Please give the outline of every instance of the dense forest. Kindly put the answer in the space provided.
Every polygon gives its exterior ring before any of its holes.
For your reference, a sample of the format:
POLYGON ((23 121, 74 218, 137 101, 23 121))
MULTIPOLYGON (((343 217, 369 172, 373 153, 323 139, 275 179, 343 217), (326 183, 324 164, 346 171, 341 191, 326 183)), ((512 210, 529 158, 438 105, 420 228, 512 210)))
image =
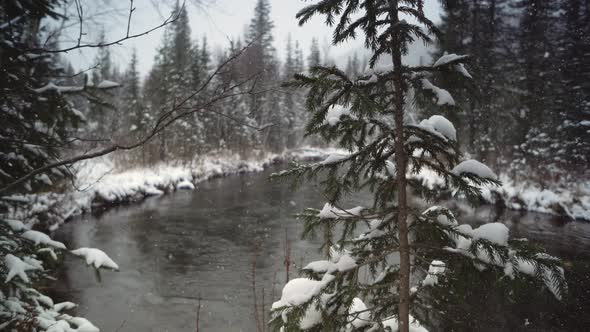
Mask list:
MULTIPOLYGON (((185 7, 178 4, 175 10, 176 20, 167 26, 151 70, 145 79, 138 72, 136 50, 128 64, 114 63, 108 47, 98 48, 93 71, 80 72, 70 66, 62 52, 34 55, 42 37, 53 32, 46 26, 18 21, 3 28, 4 41, 3 104, 21 110, 18 114, 2 112, 3 122, 21 126, 21 131, 15 135, 13 126, 3 126, 3 140, 14 137, 2 147, 3 162, 0 183, 6 183, 25 169, 34 169, 43 164, 43 154, 65 155, 79 149, 80 140, 72 140, 76 132, 84 132, 86 144, 92 140, 97 147, 106 141, 128 142, 141 137, 160 115, 185 98, 192 97, 183 107, 189 108, 230 86, 241 91, 177 121, 141 147, 121 157, 128 163, 148 165, 161 161, 192 160, 195 156, 218 150, 232 151, 247 156, 262 151, 278 152, 297 146, 321 143, 316 139, 304 139, 303 134, 307 118, 303 98, 305 91, 284 89, 281 83, 317 65, 346 63, 345 70, 352 77, 360 77, 367 68, 367 56, 364 50, 351 51, 347 59, 323 58, 318 39, 313 40, 311 50, 302 50, 295 38, 274 40, 270 3, 259 0, 248 28, 242 36, 218 52, 213 52, 205 35, 194 41, 185 7), (51 134, 31 135, 26 126, 34 119, 26 116, 21 107, 49 110, 47 114, 38 114, 44 127, 56 128, 51 134), (117 82, 120 86, 104 89, 95 88, 102 82, 117 82), (232 58, 219 74, 212 75, 217 65, 232 58), (34 70, 35 77, 20 78, 19 73, 34 70), (16 30, 25 33, 17 44, 14 40, 16 30), (57 118, 53 108, 64 114, 57 118), (49 83, 61 89, 49 89, 49 83)), ((544 181, 585 173, 590 149, 587 137, 590 119, 588 98, 590 3, 582 0, 541 2, 520 0, 470 1, 449 1, 442 1, 444 10, 439 28, 443 38, 431 50, 434 59, 447 52, 472 55, 466 66, 473 79, 461 83, 452 76, 440 79, 436 84, 449 90, 458 100, 457 104, 448 106, 449 115, 459 129, 459 142, 498 171, 509 172, 513 177, 535 168, 535 180, 544 181)), ((59 2, 36 9, 38 21, 58 14, 50 9, 59 2)), ((434 113, 423 101, 417 100, 416 118, 434 113)), ((3 9, 3 15, 11 18, 10 2, 3 9)), ((55 170, 46 176, 51 178, 67 171, 55 170)), ((106 42, 103 34, 98 44, 106 42)))
POLYGON ((551 1, 505 0, 479 1, 444 1, 444 12, 440 28, 443 36, 434 58, 447 52, 472 55, 468 68, 474 79, 462 83, 450 77, 445 83, 457 98, 459 111, 450 113, 452 120, 458 125, 460 142, 500 171, 512 171, 535 176, 537 181, 554 181, 568 174, 578 176, 587 172, 586 165, 590 156, 589 133, 590 106, 589 101, 590 86, 585 78, 590 74, 590 39, 590 2, 578 0, 551 1))
MULTIPOLYGON (((302 103, 302 93, 281 88, 281 83, 291 78, 295 74, 322 63, 318 41, 314 39, 307 59, 297 41, 290 39, 279 42, 284 50, 284 62, 280 62, 273 34, 273 23, 270 17, 270 4, 261 0, 254 9, 254 15, 248 28, 243 35, 213 55, 206 35, 198 40, 191 39, 191 31, 186 8, 177 6, 174 12, 179 18, 166 28, 152 68, 145 80, 141 78, 137 68, 137 56, 134 52, 130 62, 123 71, 112 60, 108 49, 101 49, 95 59, 99 69, 93 70, 91 81, 96 84, 104 80, 121 82, 122 88, 105 92, 100 95, 101 104, 85 102, 79 107, 88 120, 86 124, 95 138, 112 136, 116 139, 130 138, 134 135, 141 135, 156 118, 179 102, 198 91, 198 96, 185 107, 191 107, 217 93, 218 89, 238 84, 241 93, 210 106, 190 117, 181 119, 158 135, 157 139, 143 147, 131 157, 131 163, 150 164, 162 161, 191 160, 196 156, 215 151, 231 151, 246 157, 261 151, 279 152, 302 144, 304 126, 306 118, 302 103), (235 57, 213 80, 209 81, 216 67, 235 57)), ((356 72, 360 70, 360 63, 356 62, 349 69, 356 72)), ((79 79, 70 84, 83 84, 79 79)))

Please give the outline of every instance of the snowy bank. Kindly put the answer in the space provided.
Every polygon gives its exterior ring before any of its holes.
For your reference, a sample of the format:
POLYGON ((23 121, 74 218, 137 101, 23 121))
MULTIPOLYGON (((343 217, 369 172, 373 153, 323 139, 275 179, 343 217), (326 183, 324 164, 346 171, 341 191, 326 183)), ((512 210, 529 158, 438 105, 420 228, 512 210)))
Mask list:
POLYGON ((22 194, 6 197, 3 204, 6 211, 1 217, 25 224, 29 229, 35 224, 52 231, 69 218, 96 210, 127 203, 139 202, 151 196, 159 196, 179 190, 194 190, 199 183, 214 178, 231 175, 262 171, 270 165, 291 160, 303 161, 320 159, 332 153, 341 152, 343 150, 305 147, 280 154, 267 154, 257 159, 243 159, 236 155, 225 154, 200 157, 191 163, 183 164, 160 164, 147 168, 122 169, 109 158, 104 157, 86 161, 75 166, 76 176, 72 189, 62 193, 52 192, 32 194, 22 194))
MULTIPOLYGON (((513 210, 520 210, 564 216, 574 220, 583 220, 590 221, 590 181, 582 181, 576 184, 562 185, 555 185, 550 188, 545 188, 533 182, 524 182, 516 183, 512 179, 505 175, 500 175, 499 178, 502 183, 502 187, 490 186, 486 186, 482 188, 482 193, 483 203, 506 207, 513 210)), ((413 174, 408 176, 419 180, 426 184, 430 189, 434 189, 444 193, 451 194, 450 190, 446 187, 443 179, 435 173, 424 168, 419 174, 413 174)))

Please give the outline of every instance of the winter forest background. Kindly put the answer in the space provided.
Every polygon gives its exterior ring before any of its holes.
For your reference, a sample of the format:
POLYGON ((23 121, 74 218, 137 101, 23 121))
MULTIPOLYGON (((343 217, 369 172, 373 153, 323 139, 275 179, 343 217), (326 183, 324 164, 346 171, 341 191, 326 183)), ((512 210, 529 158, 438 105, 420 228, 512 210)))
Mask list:
MULTIPOLYGON (((310 49, 302 49, 295 33, 286 40, 275 40, 269 2, 259 2, 253 10, 251 21, 243 35, 220 49, 209 44, 205 35, 193 40, 185 7, 177 7, 179 19, 167 26, 152 67, 146 78, 139 74, 136 49, 129 63, 116 63, 107 48, 100 48, 93 63, 97 66, 81 75, 68 63, 67 56, 57 55, 44 61, 57 78, 52 80, 56 85, 83 86, 85 78, 94 85, 106 80, 122 83, 120 88, 98 92, 91 98, 73 98, 70 108, 84 121, 76 125, 88 138, 130 141, 141 136, 154 119, 170 106, 194 92, 217 65, 250 44, 248 48, 199 95, 203 100, 222 87, 247 78, 251 80, 241 86, 239 90, 253 92, 226 99, 162 131, 157 138, 133 152, 119 156, 131 165, 147 165, 162 161, 185 160, 213 151, 230 151, 245 156, 263 151, 279 152, 296 146, 320 144, 320 140, 302 137, 307 116, 304 106, 304 92, 281 88, 280 83, 316 65, 342 64, 348 74, 354 77, 364 72, 367 66, 367 54, 362 50, 351 50, 345 58, 335 59, 325 55, 319 40, 313 38, 310 49), (266 130, 256 130, 268 124, 273 124, 266 130)), ((590 153, 588 139, 588 54, 589 4, 584 1, 444 1, 441 26, 444 38, 429 51, 435 59, 446 50, 473 56, 467 66, 474 79, 460 83, 451 77, 438 84, 452 92, 458 103, 448 107, 451 119, 457 126, 459 143, 498 171, 519 175, 534 176, 537 182, 584 175, 590 153)), ((417 103, 413 112, 416 118, 422 118, 434 111, 417 103)), ((14 165, 9 170, 4 164, 3 177, 24 168, 14 165)), ((55 100, 49 107, 59 107, 60 100, 55 100)), ((104 42, 104 36, 96 42, 104 42)))
MULTIPOLYGON (((98 281, 102 278, 98 268, 119 269, 113 252, 84 247, 68 252, 65 245, 52 237, 66 220, 184 189, 195 190, 200 183, 218 176, 256 172, 294 161, 295 169, 277 173, 311 178, 324 173, 326 206, 321 210, 308 209, 298 217, 306 221, 305 234, 322 219, 341 220, 367 217, 358 210, 329 205, 359 187, 361 170, 374 170, 364 189, 377 187, 372 214, 390 218, 388 206, 399 193, 388 194, 379 184, 398 176, 386 145, 368 153, 362 143, 376 138, 391 125, 388 110, 371 119, 372 130, 362 128, 363 100, 347 96, 347 109, 334 100, 367 88, 377 103, 394 103, 387 94, 399 88, 379 85, 394 64, 386 55, 371 63, 377 43, 365 42, 362 32, 335 52, 331 36, 299 34, 278 35, 272 12, 285 1, 256 0, 244 15, 249 21, 238 34, 220 42, 205 31, 191 13, 213 7, 216 0, 154 1, 146 5, 163 19, 140 24, 147 29, 133 29, 135 1, 89 3, 82 0, 5 0, 0 7, 0 220, 0 329, 95 332, 99 329, 84 318, 60 314, 75 307, 72 302, 57 303, 39 291, 69 252, 95 267, 98 281), (161 32, 153 61, 148 61, 142 46, 128 47, 129 60, 112 49, 143 38, 153 38, 153 31, 161 32), (360 171, 338 173, 343 162, 360 171), (334 103, 322 113, 317 106, 326 100, 334 103), (96 18, 86 10, 99 8, 96 18), (338 79, 351 83, 342 89, 338 79)), ((442 37, 429 45, 418 40, 408 45, 403 63, 412 63, 412 74, 398 76, 405 92, 402 125, 416 131, 406 144, 426 142, 443 158, 425 148, 407 159, 429 156, 439 163, 428 163, 435 171, 425 173, 417 160, 407 179, 413 196, 431 200, 452 198, 461 189, 479 204, 526 215, 526 210, 552 215, 572 223, 590 221, 590 35, 590 0, 432 0, 441 16, 432 18, 442 37), (480 163, 457 170, 463 159, 480 163), (451 191, 451 182, 461 188, 451 191)), ((516 270, 539 279, 519 286, 547 287, 568 313, 586 300, 565 297, 564 274, 581 271, 515 238, 508 247, 508 230, 494 217, 489 230, 460 226, 450 210, 434 206, 415 218, 435 226, 435 235, 446 234, 455 251, 465 244, 473 253, 468 267, 499 269, 502 280, 515 279, 516 270)), ((330 282, 347 284, 349 269, 368 257, 361 249, 353 254, 332 244, 336 220, 320 231, 325 237, 322 251, 331 259, 306 270, 318 290, 330 282)), ((309 319, 309 307, 292 309, 282 316, 265 307, 263 287, 262 303, 256 302, 256 261, 253 265, 254 314, 258 331, 265 331, 271 317, 276 328, 296 329, 309 319)), ((445 264, 426 253, 424 287, 446 283, 445 264)), ((381 232, 399 232, 367 222, 365 232, 349 244, 375 240, 368 247, 379 248, 381 232)), ((387 2, 406 5, 407 17, 419 18, 424 14, 421 0, 387 2)), ((367 323, 330 320, 343 331, 370 330, 367 323)), ((292 274, 289 235, 285 225, 284 245, 286 282, 292 274)), ((359 298, 338 287, 348 316, 359 298)), ((496 278, 478 280, 482 286, 496 287, 496 278)), ((442 308, 463 298, 443 296, 442 308)), ((357 226, 343 226, 343 237, 351 236, 357 226)), ((380 281, 396 284, 385 268, 380 281)), ((322 23, 338 20, 323 11, 322 23)), ((432 318, 428 310, 421 312, 420 322, 432 318)), ((324 294, 319 291, 309 298, 322 302, 324 294)), ((441 330, 461 327, 433 324, 441 330)))

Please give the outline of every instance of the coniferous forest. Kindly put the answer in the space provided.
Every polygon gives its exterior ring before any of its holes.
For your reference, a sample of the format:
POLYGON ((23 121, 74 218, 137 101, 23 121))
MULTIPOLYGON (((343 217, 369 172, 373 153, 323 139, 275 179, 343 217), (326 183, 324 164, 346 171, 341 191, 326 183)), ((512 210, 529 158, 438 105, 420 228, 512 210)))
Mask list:
POLYGON ((0 331, 158 331, 583 331, 590 328, 584 309, 590 306, 590 171, 590 0, 302 0, 284 22, 285 0, 90 1, 82 0, 4 0, 0 5, 0 331), (209 14, 231 10, 238 33, 221 38, 205 31, 205 21, 223 30, 209 14), (158 35, 155 57, 136 42, 158 35), (318 28, 313 34, 303 32, 307 25, 318 28))

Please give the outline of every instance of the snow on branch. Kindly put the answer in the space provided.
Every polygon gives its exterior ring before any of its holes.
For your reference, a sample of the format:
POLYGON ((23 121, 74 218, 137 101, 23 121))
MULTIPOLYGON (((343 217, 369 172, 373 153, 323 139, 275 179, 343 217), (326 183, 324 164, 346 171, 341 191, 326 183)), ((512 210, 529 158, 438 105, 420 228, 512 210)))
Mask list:
POLYGON ((33 242, 36 245, 42 244, 51 246, 60 249, 66 249, 66 247, 63 243, 56 241, 53 240, 46 234, 38 231, 30 230, 25 232, 20 236, 22 237, 33 242))
POLYGON ((341 120, 343 116, 350 116, 350 109, 347 108, 343 106, 335 104, 328 110, 324 123, 333 126, 337 125, 341 120))
POLYGON ((84 86, 60 86, 56 85, 52 82, 49 83, 39 88, 32 90, 35 92, 40 94, 49 91, 54 91, 58 93, 72 93, 85 91, 88 88, 94 88, 102 90, 106 90, 120 87, 121 85, 119 83, 107 80, 102 80, 99 84, 95 86, 92 84, 88 84, 84 86))
POLYGON ((4 259, 5 266, 8 268, 8 273, 6 278, 4 282, 6 283, 12 280, 16 275, 23 281, 28 283, 30 281, 25 271, 34 270, 38 270, 38 267, 33 266, 25 262, 19 258, 9 253, 4 259))
POLYGON ((319 217, 321 219, 340 219, 344 218, 357 217, 361 215, 361 212, 366 208, 359 206, 351 209, 345 210, 332 206, 330 203, 326 203, 321 211, 320 210, 319 217))
POLYGON ((101 250, 94 248, 81 248, 71 251, 71 253, 77 256, 84 258, 88 266, 89 265, 93 265, 97 269, 103 267, 115 270, 119 270, 119 266, 105 253, 101 250))
POLYGON ((427 119, 423 120, 416 126, 444 139, 448 139, 456 142, 456 130, 453 124, 447 119, 443 116, 439 115, 434 115, 427 119))
POLYGON ((454 167, 450 172, 456 175, 460 176, 466 173, 469 173, 477 176, 481 178, 491 179, 493 180, 497 179, 497 175, 487 166, 475 160, 465 160, 454 167))
POLYGON ((447 105, 454 106, 455 102, 453 98, 450 93, 446 90, 438 87, 432 84, 428 79, 424 78, 422 79, 421 80, 423 89, 429 90, 433 92, 436 96, 437 100, 437 105, 441 106, 443 105, 447 105))
POLYGON ((466 55, 458 55, 454 53, 448 54, 446 51, 443 56, 442 56, 436 61, 435 62, 432 67, 438 67, 447 65, 451 64, 455 64, 460 62, 464 60, 470 56, 466 55))

